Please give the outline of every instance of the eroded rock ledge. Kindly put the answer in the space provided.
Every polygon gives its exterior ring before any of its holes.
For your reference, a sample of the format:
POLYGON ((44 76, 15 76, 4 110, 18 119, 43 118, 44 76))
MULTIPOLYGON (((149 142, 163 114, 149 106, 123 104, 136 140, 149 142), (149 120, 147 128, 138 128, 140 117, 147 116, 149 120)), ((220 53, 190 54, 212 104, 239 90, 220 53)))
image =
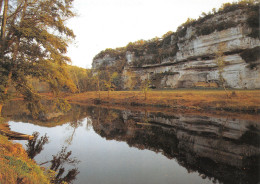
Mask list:
POLYGON ((98 54, 94 59, 92 65, 94 69, 101 69, 106 66, 111 67, 117 67, 119 63, 124 64, 124 68, 121 72, 124 83, 123 88, 127 89, 127 80, 129 71, 134 72, 142 80, 149 78, 155 88, 181 88, 204 87, 212 87, 216 88, 221 85, 220 78, 220 72, 224 79, 226 87, 241 89, 255 89, 260 88, 260 60, 259 17, 258 4, 252 5, 232 7, 218 12, 213 15, 212 14, 193 22, 180 26, 176 33, 172 33, 163 39, 154 39, 143 43, 129 44, 125 48, 109 49, 98 54), (223 66, 220 66, 218 59, 223 61, 223 66))

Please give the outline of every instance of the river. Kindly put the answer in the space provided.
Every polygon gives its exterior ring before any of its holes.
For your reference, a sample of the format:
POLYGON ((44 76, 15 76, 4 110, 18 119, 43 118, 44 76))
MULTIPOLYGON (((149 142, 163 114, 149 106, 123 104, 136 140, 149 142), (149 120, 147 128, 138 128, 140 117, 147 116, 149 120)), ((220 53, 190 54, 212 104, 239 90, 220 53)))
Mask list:
POLYGON ((68 179, 71 183, 80 184, 153 184, 161 183, 166 184, 209 184, 213 183, 242 184, 256 184, 260 181, 259 176, 260 140, 260 124, 258 119, 250 115, 243 116, 231 114, 224 115, 215 113, 210 114, 150 111, 152 110, 119 109, 74 105, 70 113, 58 116, 44 122, 34 122, 22 117, 22 113, 13 115, 9 114, 11 130, 28 134, 39 133, 36 142, 30 142, 22 140, 16 141, 22 144, 26 150, 30 150, 37 163, 46 167, 50 167, 60 173, 57 180, 68 179), (43 141, 45 134, 49 141, 43 141))

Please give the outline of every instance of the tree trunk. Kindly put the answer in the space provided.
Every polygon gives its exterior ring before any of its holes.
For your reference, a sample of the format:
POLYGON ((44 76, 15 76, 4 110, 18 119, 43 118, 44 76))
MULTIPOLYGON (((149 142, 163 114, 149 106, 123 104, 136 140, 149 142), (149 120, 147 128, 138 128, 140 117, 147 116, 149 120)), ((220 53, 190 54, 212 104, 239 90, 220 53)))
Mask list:
POLYGON ((12 62, 16 64, 14 64, 13 68, 10 69, 8 76, 7 83, 4 90, 4 94, 7 94, 9 87, 11 86, 12 80, 13 70, 14 72, 17 68, 17 63, 15 63, 16 61, 18 52, 19 42, 20 39, 18 38, 16 38, 16 44, 14 50, 12 62))
POLYGON ((0 107, 0 117, 2 117, 2 110, 3 104, 1 102, 0 107))
POLYGON ((8 0, 4 0, 4 6, 3 17, 2 21, 1 34, 1 40, 4 41, 5 37, 6 28, 7 18, 8 3, 8 0))
POLYGON ((2 6, 3 0, 0 0, 0 13, 2 10, 2 6))
MULTIPOLYGON (((6 28, 7 16, 8 4, 8 0, 4 0, 4 7, 2 19, 1 30, 1 35, 0 37, 1 41, 0 54, 1 52, 0 56, 2 60, 3 58, 3 48, 5 44, 5 32, 6 28)), ((0 118, 2 115, 2 111, 3 103, 0 103, 0 118)), ((1 13, 2 9, 3 0, 0 0, 0 11, 1 13)), ((6 94, 8 89, 9 88, 5 88, 4 90, 4 94, 6 94)), ((9 74, 8 77, 9 79, 9 74)))
POLYGON ((73 70, 74 76, 77 84, 76 85, 78 89, 78 93, 82 93, 81 92, 79 84, 78 78, 74 69, 73 70))
POLYGON ((99 99, 99 101, 101 97, 100 92, 99 79, 98 80, 98 89, 99 99))
POLYGON ((7 94, 9 86, 10 86, 11 82, 12 74, 12 70, 11 70, 8 75, 7 84, 5 87, 4 92, 4 94, 7 94))

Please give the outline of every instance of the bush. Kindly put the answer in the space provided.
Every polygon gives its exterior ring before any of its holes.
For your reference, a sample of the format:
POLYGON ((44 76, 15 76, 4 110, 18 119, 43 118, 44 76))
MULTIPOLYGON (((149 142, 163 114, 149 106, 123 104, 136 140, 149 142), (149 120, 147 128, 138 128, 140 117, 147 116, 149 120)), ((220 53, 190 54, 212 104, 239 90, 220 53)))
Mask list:
POLYGON ((260 37, 259 32, 260 31, 259 27, 260 27, 259 23, 260 19, 259 18, 260 14, 259 13, 258 8, 253 7, 253 8, 250 9, 253 11, 249 12, 247 20, 247 23, 252 29, 251 35, 250 33, 249 36, 254 38, 258 38, 260 37))

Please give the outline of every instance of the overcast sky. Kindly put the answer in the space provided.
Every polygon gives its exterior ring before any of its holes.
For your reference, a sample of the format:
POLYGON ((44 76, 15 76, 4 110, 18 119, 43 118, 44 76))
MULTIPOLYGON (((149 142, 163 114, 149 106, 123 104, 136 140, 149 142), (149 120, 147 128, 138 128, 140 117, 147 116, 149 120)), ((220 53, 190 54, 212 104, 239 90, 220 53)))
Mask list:
POLYGON ((73 30, 76 35, 76 39, 73 44, 70 45, 68 55, 72 60, 72 64, 85 68, 91 68, 92 58, 101 51, 107 48, 114 48, 126 46, 129 42, 133 42, 142 39, 147 40, 156 37, 160 37, 168 31, 176 31, 177 27, 189 18, 197 19, 201 14, 203 12, 208 12, 214 8, 219 8, 224 3, 229 2, 233 2, 233 0, 74 0, 74 8, 78 16, 68 22, 68 26, 73 29, 73 30))

